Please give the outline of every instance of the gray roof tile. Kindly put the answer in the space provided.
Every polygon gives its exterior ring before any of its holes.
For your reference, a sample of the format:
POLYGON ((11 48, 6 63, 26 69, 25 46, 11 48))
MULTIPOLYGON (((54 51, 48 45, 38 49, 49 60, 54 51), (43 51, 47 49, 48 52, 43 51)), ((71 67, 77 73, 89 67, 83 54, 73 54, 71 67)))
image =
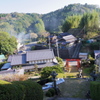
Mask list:
MULTIPOLYGON (((38 68, 50 67, 58 64, 56 63, 51 62, 47 63, 37 64, 38 68)), ((34 65, 26 65, 28 66, 24 66, 21 68, 26 69, 34 69, 35 68, 34 65)))
POLYGON ((13 55, 12 58, 11 65, 21 65, 26 63, 26 54, 19 54, 17 55, 13 55))
POLYGON ((41 60, 46 59, 53 59, 54 57, 54 55, 53 50, 47 49, 43 49, 45 50, 37 50, 31 51, 27 51, 27 58, 26 56, 27 61, 41 60))
POLYGON ((8 58, 7 62, 11 62, 13 54, 12 56, 11 54, 8 58))

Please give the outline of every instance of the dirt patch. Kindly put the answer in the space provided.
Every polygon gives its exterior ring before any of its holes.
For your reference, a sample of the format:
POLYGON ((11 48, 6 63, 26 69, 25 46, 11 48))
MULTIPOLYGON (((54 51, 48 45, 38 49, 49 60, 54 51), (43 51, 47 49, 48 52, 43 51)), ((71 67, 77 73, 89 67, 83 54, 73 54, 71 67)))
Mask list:
POLYGON ((90 87, 90 82, 84 79, 65 79, 65 82, 61 84, 58 86, 61 92, 61 97, 66 97, 79 98, 87 98, 85 96, 90 87))

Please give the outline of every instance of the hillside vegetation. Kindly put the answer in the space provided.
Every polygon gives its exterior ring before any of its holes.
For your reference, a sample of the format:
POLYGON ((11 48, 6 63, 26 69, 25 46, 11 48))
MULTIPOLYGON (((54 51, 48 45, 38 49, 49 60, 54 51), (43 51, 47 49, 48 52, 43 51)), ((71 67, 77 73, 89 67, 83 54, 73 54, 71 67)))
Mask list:
POLYGON ((92 5, 84 4, 86 5, 78 4, 71 4, 69 5, 64 7, 64 8, 56 10, 56 11, 41 15, 40 14, 32 13, 17 13, 17 12, 6 14, 0 14, 0 31, 4 31, 14 35, 18 35, 18 34, 23 32, 26 33, 35 33, 39 35, 37 36, 41 35, 45 35, 45 34, 47 31, 51 33, 58 33, 62 32, 62 26, 65 21, 65 20, 68 16, 77 15, 82 15, 87 12, 92 12, 90 11, 96 10, 99 14, 100 10, 100 7, 99 9, 97 5, 92 5))

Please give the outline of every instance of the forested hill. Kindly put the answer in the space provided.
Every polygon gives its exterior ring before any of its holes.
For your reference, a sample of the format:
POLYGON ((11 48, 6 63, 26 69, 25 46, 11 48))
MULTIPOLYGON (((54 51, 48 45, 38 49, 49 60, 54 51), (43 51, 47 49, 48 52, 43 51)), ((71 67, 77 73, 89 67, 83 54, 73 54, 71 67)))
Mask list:
POLYGON ((63 8, 50 13, 43 15, 42 18, 44 22, 46 30, 50 31, 51 32, 60 32, 61 30, 62 25, 67 17, 70 16, 77 15, 81 15, 88 12, 92 12, 93 10, 97 10, 95 11, 100 12, 100 7, 99 9, 97 5, 92 5, 84 4, 86 5, 78 4, 71 4, 67 6, 66 6, 63 8))
POLYGON ((11 34, 17 34, 22 32, 27 33, 28 33, 32 32, 40 35, 42 34, 42 35, 47 31, 51 32, 52 33, 59 33, 63 31, 61 29, 62 25, 67 17, 71 15, 81 15, 86 12, 90 12, 94 10, 96 10, 99 14, 100 10, 100 7, 99 9, 97 5, 92 5, 84 4, 86 5, 78 4, 71 4, 69 5, 64 7, 64 8, 56 10, 56 11, 41 15, 40 14, 32 13, 17 13, 17 12, 6 14, 0 14, 0 31, 5 31, 11 34))

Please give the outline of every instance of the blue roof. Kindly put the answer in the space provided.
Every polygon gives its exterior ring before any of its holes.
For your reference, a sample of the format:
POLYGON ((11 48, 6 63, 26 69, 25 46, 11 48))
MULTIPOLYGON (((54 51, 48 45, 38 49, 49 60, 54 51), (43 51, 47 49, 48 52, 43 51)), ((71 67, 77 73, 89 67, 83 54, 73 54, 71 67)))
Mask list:
POLYGON ((7 69, 12 67, 11 64, 12 63, 6 63, 6 65, 5 63, 1 69, 4 70, 2 69, 7 69))
POLYGON ((0 59, 6 59, 4 55, 0 55, 0 59))

